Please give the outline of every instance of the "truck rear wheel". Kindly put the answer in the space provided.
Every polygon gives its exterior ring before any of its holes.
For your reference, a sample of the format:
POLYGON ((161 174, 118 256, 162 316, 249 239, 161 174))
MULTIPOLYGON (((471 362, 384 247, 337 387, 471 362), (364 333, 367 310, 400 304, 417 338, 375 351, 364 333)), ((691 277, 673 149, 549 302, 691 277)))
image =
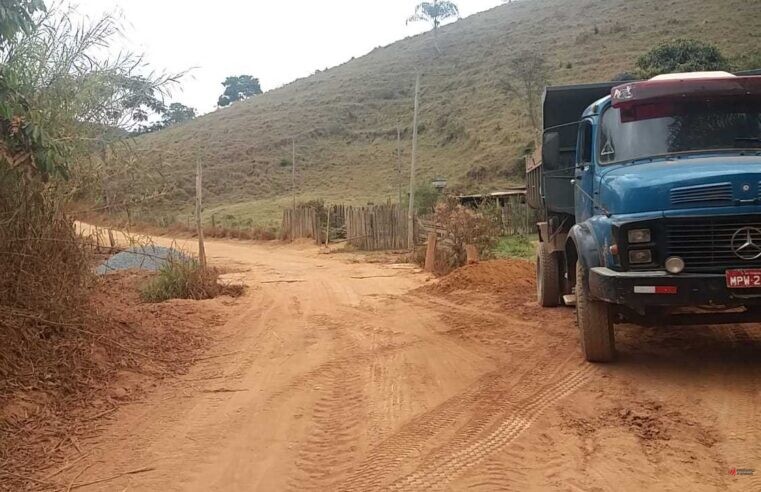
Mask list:
POLYGON ((537 296, 539 305, 543 307, 557 307, 560 303, 560 271, 558 259, 558 255, 551 253, 547 244, 540 242, 537 248, 537 296))
POLYGON ((576 265, 576 307, 577 323, 579 328, 582 350, 587 361, 592 362, 611 362, 615 357, 615 343, 612 310, 608 303, 591 298, 588 286, 588 273, 579 260, 576 265))

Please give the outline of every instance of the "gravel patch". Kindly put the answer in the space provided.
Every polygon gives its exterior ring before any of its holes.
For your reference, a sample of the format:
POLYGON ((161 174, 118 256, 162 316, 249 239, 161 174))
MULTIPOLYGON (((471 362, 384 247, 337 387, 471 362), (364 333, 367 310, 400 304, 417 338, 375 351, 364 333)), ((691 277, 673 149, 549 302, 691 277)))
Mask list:
POLYGON ((155 271, 159 270, 167 261, 170 257, 179 258, 184 258, 183 254, 176 250, 169 248, 152 245, 146 245, 144 246, 132 247, 111 257, 95 269, 96 274, 103 275, 113 271, 136 269, 155 271))

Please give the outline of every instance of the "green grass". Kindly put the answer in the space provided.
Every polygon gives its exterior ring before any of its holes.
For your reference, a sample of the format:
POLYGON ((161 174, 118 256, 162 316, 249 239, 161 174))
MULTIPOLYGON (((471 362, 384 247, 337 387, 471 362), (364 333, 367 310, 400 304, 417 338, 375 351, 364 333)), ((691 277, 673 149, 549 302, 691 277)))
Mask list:
MULTIPOLYGON (((431 34, 412 37, 373 51, 367 55, 170 129, 138 138, 134 146, 157 173, 131 173, 126 179, 139 181, 136 187, 147 194, 168 184, 172 192, 147 215, 190 214, 194 192, 194 169, 198 158, 204 163, 205 202, 208 213, 232 214, 242 221, 266 222, 279 219, 279 208, 290 203, 291 168, 281 164, 291 158, 291 136, 298 135, 296 164, 299 199, 320 198, 330 202, 359 204, 397 198, 396 123, 402 124, 404 169, 409 169, 414 69, 422 69, 418 182, 440 175, 448 179, 454 189, 467 192, 488 191, 523 180, 522 152, 534 139, 522 101, 499 90, 510 58, 523 49, 543 53, 550 64, 552 84, 566 84, 606 80, 620 72, 631 70, 637 57, 665 40, 678 37, 696 38, 716 44, 729 59, 761 50, 757 0, 529 0, 505 5, 440 28, 440 44, 443 54, 436 58, 431 34)), ((113 183, 112 190, 133 189, 136 183, 113 183)))
POLYGON ((496 258, 518 258, 529 259, 535 257, 535 250, 538 239, 537 235, 524 236, 526 235, 516 235, 512 236, 505 236, 501 237, 494 251, 496 258))

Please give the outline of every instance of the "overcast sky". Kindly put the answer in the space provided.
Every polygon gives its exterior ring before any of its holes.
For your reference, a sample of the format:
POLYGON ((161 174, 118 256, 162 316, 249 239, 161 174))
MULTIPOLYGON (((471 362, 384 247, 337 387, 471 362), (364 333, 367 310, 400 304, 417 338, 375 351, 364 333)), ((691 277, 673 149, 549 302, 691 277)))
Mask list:
MULTIPOLYGON (((263 89, 270 90, 320 69, 334 66, 405 37, 419 33, 429 28, 423 23, 404 25, 419 0, 167 0, 71 0, 82 14, 94 17, 106 12, 119 14, 125 28, 125 37, 110 49, 116 51, 125 48, 144 53, 153 67, 173 73, 196 67, 171 99, 197 108, 202 113, 214 110, 217 99, 223 90, 221 83, 228 75, 250 74, 259 78, 263 89)), ((461 15, 465 17, 501 4, 501 0, 458 0, 461 15)))

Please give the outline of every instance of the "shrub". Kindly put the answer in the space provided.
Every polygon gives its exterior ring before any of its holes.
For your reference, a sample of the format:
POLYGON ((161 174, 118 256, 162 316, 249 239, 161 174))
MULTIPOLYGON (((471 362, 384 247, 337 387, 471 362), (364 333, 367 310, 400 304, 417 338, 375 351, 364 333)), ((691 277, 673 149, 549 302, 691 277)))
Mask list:
MULTIPOLYGON (((441 196, 440 192, 434 188, 430 181, 426 180, 422 183, 417 185, 415 189, 415 209, 418 215, 427 216, 434 212, 434 209, 441 196)), ((404 196, 402 206, 404 210, 407 210, 409 206, 409 196, 404 196)))
POLYGON ((88 266, 88 252, 85 244, 76 234, 73 221, 64 214, 64 194, 54 185, 46 185, 35 180, 24 179, 18 171, 9 169, 6 162, 0 159, 0 272, 0 306, 29 311, 48 319, 61 320, 77 313, 86 297, 91 278, 88 266))
POLYGON ((465 248, 467 244, 475 245, 482 257, 490 256, 497 242, 500 231, 499 224, 492 215, 479 212, 462 205, 454 199, 449 199, 438 204, 435 210, 435 218, 436 224, 446 230, 446 237, 442 245, 442 250, 447 250, 445 264, 440 266, 450 269, 456 268, 465 264, 467 259, 465 248))
POLYGON ((161 302, 172 299, 194 299, 199 300, 213 298, 224 293, 231 294, 240 294, 236 289, 220 285, 218 281, 219 271, 213 268, 202 268, 196 259, 179 256, 169 257, 167 262, 161 267, 156 277, 151 280, 141 291, 141 297, 148 302, 161 302))
POLYGON ((701 41, 682 39, 677 39, 670 42, 661 44, 639 58, 636 63, 642 78, 650 78, 661 74, 700 71, 730 71, 730 64, 717 47, 701 41))
POLYGON ((629 72, 621 72, 614 75, 611 79, 611 81, 619 81, 623 82, 628 81, 634 81, 638 79, 637 75, 634 74, 629 72))

